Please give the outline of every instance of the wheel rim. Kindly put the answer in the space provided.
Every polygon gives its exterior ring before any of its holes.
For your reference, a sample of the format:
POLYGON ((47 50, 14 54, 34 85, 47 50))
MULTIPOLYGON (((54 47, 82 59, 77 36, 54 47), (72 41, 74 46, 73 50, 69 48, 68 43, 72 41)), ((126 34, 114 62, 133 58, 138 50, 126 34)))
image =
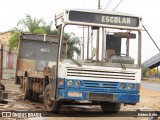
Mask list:
POLYGON ((48 90, 46 94, 45 101, 46 105, 51 107, 53 104, 53 102, 50 98, 50 94, 48 90))
POLYGON ((52 99, 51 101, 50 92, 48 88, 46 92, 45 91, 44 99, 44 103, 46 107, 47 111, 52 111, 53 106, 54 102, 52 99))
POLYGON ((44 98, 44 103, 46 108, 48 112, 57 113, 59 112, 61 105, 61 103, 55 100, 51 99, 52 98, 50 93, 50 89, 49 84, 45 89, 44 97, 43 100, 44 98))

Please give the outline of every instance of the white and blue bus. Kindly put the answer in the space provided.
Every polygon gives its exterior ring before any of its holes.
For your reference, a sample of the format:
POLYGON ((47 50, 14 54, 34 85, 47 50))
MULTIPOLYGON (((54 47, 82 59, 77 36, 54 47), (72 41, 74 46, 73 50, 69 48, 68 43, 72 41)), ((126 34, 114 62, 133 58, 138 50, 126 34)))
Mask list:
POLYGON ((134 105, 139 102, 140 98, 141 67, 141 37, 142 21, 142 17, 136 16, 131 14, 121 13, 113 11, 97 10, 66 9, 62 13, 55 16, 55 20, 56 26, 59 31, 59 41, 57 59, 57 63, 53 68, 52 73, 53 77, 45 89, 44 96, 44 103, 48 111, 58 112, 61 106, 62 105, 68 103, 73 104, 80 103, 84 103, 79 101, 84 101, 90 104, 99 104, 104 112, 117 112, 120 110, 121 104, 129 104, 134 105), (81 43, 86 46, 83 48, 81 53, 87 53, 87 48, 84 48, 89 46, 88 50, 90 50, 89 54, 89 58, 83 57, 79 57, 67 58, 67 52, 62 52, 64 51, 63 42, 63 36, 66 30, 73 29, 73 30, 77 27, 75 26, 82 27, 86 26, 91 31, 98 34, 96 39, 90 39, 89 45, 85 45, 85 43, 81 43))

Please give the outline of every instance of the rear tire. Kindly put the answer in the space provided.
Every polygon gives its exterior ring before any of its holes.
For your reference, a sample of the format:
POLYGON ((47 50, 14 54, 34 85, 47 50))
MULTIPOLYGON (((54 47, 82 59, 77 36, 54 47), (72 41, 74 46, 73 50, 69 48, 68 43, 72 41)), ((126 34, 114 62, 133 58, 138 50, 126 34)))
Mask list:
POLYGON ((24 84, 24 99, 27 100, 31 100, 32 94, 32 92, 30 88, 29 87, 29 80, 26 76, 26 78, 24 78, 25 83, 24 84))
POLYGON ((31 101, 34 102, 38 102, 39 100, 39 93, 37 93, 33 91, 31 98, 31 101))
POLYGON ((55 114, 59 112, 60 111, 61 103, 60 101, 55 100, 51 100, 50 91, 51 93, 50 88, 50 87, 48 84, 45 89, 43 100, 47 111, 50 112, 55 113, 55 114))
POLYGON ((105 113, 118 113, 120 109, 121 105, 121 103, 117 103, 107 102, 102 102, 100 106, 101 106, 102 111, 105 113))

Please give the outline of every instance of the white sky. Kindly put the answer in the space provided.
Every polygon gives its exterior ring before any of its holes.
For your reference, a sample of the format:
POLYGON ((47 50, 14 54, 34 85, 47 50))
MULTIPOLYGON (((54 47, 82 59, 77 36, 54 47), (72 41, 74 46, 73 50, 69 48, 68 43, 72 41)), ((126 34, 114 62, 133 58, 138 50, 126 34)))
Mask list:
MULTIPOLYGON (((44 20, 48 23, 54 20, 55 13, 59 12, 66 8, 77 8, 94 9, 98 7, 98 0, 1 0, 0 3, 0 32, 4 32, 16 27, 18 21, 21 19, 25 18, 25 14, 29 14, 33 17, 40 18, 44 18, 44 20)), ((143 23, 150 33, 159 47, 160 47, 160 29, 159 31, 160 25, 160 13, 159 15, 160 7, 160 1, 158 0, 123 0, 121 4, 118 7, 116 11, 122 12, 129 13, 142 16, 143 18, 143 23)), ((143 32, 142 45, 142 62, 146 60, 159 52, 148 36, 145 32, 143 32)), ((112 0, 112 2, 109 7, 108 10, 113 10, 113 8, 117 5, 120 0, 112 0)), ((101 5, 103 9, 110 0, 101 0, 101 5)))

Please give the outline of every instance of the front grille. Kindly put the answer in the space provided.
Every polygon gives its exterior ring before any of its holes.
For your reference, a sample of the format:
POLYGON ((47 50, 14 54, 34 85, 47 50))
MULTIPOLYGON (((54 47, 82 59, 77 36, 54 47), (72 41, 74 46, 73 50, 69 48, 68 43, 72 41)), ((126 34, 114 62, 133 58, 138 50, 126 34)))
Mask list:
POLYGON ((107 89, 116 89, 118 86, 118 82, 106 82, 108 81, 104 82, 100 81, 102 82, 98 81, 92 81, 84 80, 84 87, 87 88, 94 88, 107 89))
POLYGON ((102 101, 104 100, 107 101, 105 100, 109 101, 113 101, 113 95, 111 94, 101 94, 93 93, 89 93, 87 96, 88 99, 91 100, 98 100, 102 101))
POLYGON ((84 68, 80 69, 82 68, 76 68, 69 67, 65 68, 67 69, 67 76, 72 77, 86 78, 87 80, 87 78, 91 79, 96 78, 108 79, 113 80, 117 79, 122 80, 135 80, 135 72, 121 71, 101 70, 90 69, 84 68))

